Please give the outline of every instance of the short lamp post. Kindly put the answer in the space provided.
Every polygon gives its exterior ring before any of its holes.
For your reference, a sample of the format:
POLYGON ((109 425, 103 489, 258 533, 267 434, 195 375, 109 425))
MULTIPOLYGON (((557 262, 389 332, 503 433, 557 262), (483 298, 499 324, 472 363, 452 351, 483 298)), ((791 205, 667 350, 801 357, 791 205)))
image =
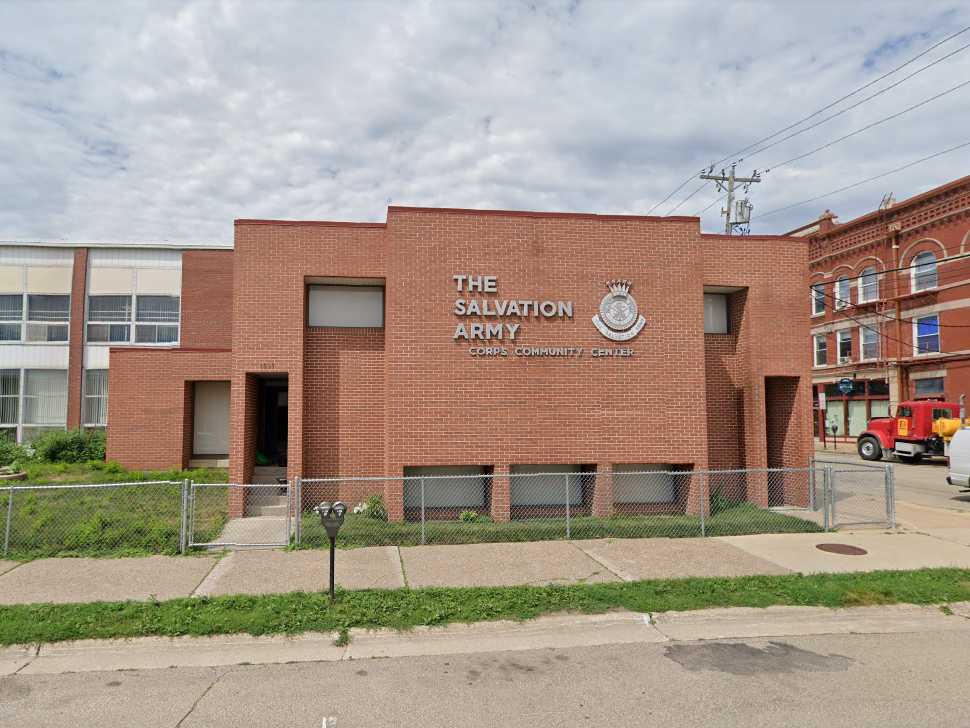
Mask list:
POLYGON ((335 541, 340 528, 343 524, 345 514, 347 509, 345 504, 339 501, 332 504, 328 502, 322 502, 314 509, 319 515, 328 537, 330 546, 330 563, 329 586, 330 600, 332 604, 335 598, 335 541))

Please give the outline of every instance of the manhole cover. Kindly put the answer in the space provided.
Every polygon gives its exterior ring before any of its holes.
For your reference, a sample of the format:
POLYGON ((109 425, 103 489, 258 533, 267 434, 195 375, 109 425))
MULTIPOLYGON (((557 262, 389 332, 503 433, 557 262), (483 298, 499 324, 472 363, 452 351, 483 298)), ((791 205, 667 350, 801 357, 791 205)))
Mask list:
POLYGON ((843 555, 861 556, 867 554, 866 550, 858 547, 845 544, 831 543, 824 543, 822 544, 817 544, 816 548, 825 552, 843 555))

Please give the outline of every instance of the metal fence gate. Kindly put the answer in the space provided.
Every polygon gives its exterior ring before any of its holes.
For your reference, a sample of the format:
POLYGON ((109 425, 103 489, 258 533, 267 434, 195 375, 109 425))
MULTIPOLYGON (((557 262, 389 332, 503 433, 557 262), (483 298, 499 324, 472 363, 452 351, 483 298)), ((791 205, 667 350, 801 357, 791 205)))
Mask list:
POLYGON ((895 528, 895 473, 893 464, 874 465, 834 460, 815 460, 816 470, 825 473, 825 482, 823 504, 826 527, 836 528, 850 526, 871 525, 895 528))
POLYGON ((183 491, 186 500, 184 511, 187 515, 184 528, 187 547, 249 547, 260 548, 288 546, 299 529, 299 500, 295 489, 289 481, 277 484, 208 484, 188 482, 183 491))

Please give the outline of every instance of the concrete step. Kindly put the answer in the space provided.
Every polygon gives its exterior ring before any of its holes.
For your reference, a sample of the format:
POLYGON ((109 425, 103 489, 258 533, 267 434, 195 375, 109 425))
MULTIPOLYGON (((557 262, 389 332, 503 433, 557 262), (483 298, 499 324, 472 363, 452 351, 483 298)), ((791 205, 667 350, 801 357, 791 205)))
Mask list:
POLYGON ((247 509, 247 515, 260 516, 270 516, 285 517, 287 510, 287 506, 285 502, 283 504, 277 505, 269 505, 257 506, 252 509, 247 509))
POLYGON ((273 484, 278 483, 279 478, 286 478, 287 474, 285 467, 271 466, 256 466, 254 469, 252 482, 255 484, 273 484))

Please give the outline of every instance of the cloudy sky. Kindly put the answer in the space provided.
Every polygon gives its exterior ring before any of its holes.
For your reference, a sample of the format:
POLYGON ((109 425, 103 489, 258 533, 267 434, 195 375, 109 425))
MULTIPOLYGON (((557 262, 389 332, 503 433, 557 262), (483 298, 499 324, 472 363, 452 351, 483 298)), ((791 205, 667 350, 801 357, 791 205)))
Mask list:
MULTIPOLYGON (((0 240, 151 241, 229 243, 236 217, 383 221, 388 204, 645 214, 694 173, 803 118, 970 24, 970 5, 954 2, 618 2, 602 0, 389 2, 231 1, 116 3, 105 0, 52 2, 0 0, 0 240)), ((970 145, 858 188, 774 214, 766 213, 889 170, 970 140, 968 86, 808 157, 770 171, 749 193, 756 210, 752 232, 784 232, 831 208, 844 220, 875 208, 886 191, 901 199, 970 172, 970 145)), ((744 159, 738 173, 769 168, 970 80, 970 47, 820 126, 744 159)), ((970 42, 969 31, 808 122, 820 121, 970 42)), ((696 214, 718 199, 711 185, 676 207, 700 183, 690 182, 653 213, 696 214)), ((720 205, 714 204, 701 216, 704 230, 718 231, 720 205)))

